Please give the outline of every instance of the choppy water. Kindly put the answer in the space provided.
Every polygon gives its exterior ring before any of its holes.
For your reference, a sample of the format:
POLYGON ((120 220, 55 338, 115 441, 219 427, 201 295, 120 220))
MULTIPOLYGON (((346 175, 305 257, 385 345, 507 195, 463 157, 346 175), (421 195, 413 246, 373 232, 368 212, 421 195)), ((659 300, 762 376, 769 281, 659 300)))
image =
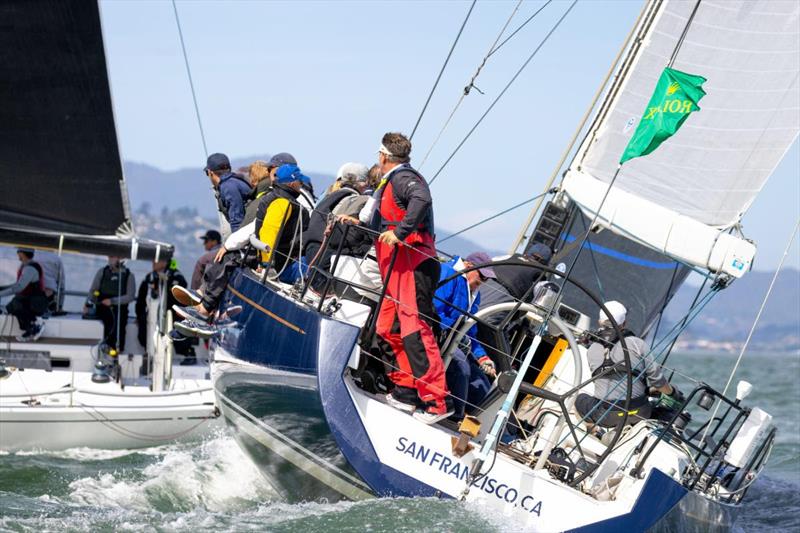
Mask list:
MULTIPOLYGON (((355 503, 312 503, 291 505, 281 502, 229 435, 224 430, 200 443, 185 443, 130 452, 78 449, 54 453, 23 453, 0 455, 0 531, 300 531, 307 533, 322 531, 509 531, 509 525, 491 515, 456 502, 427 499, 386 499, 355 503)), ((739 524, 740 531, 800 531, 800 357, 759 355, 746 358, 738 376, 757 385, 748 400, 773 414, 780 430, 768 468, 749 493, 739 524)), ((722 386, 734 361, 734 356, 677 355, 669 362, 688 375, 703 376, 711 385, 722 386)))

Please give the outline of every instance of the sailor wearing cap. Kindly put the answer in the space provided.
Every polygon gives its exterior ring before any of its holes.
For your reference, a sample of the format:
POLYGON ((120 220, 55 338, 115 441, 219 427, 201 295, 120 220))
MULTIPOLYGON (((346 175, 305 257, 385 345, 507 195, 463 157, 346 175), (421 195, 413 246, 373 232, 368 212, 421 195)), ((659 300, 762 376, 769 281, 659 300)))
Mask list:
POLYGON ((205 252, 197 261, 194 268, 191 279, 190 288, 195 291, 201 287, 203 279, 203 275, 208 265, 214 262, 215 257, 221 245, 222 238, 219 232, 213 229, 208 231, 199 238, 203 241, 205 252))
POLYGON ((576 399, 575 408, 589 425, 595 424, 605 427, 616 427, 624 414, 623 408, 625 401, 627 382, 623 346, 616 328, 612 326, 612 318, 621 332, 629 355, 632 378, 631 398, 628 410, 628 424, 633 424, 651 415, 651 408, 648 399, 648 387, 654 391, 673 396, 681 394, 664 377, 661 366, 652 359, 645 341, 626 328, 627 308, 618 301, 608 301, 604 305, 608 313, 601 309, 599 314, 597 330, 589 334, 590 343, 586 354, 593 377, 602 376, 594 381, 594 394, 580 393, 576 399))
POLYGON ((251 193, 251 187, 244 177, 231 171, 231 165, 227 155, 220 153, 214 153, 209 156, 204 171, 212 183, 218 202, 218 208, 230 225, 232 231, 236 231, 242 223, 244 216, 244 206, 251 193))
MULTIPOLYGON (((446 339, 458 328, 464 316, 460 310, 466 309, 473 314, 478 311, 480 304, 480 294, 478 290, 481 284, 490 279, 496 279, 496 275, 491 265, 457 275, 459 271, 490 263, 491 259, 485 252, 475 252, 462 259, 457 257, 441 266, 440 282, 450 279, 438 288, 434 299, 434 303, 442 328, 441 338, 446 339)), ((489 379, 496 376, 495 364, 477 339, 477 325, 473 325, 462 339, 458 347, 453 352, 453 358, 446 371, 447 384, 450 390, 454 409, 453 420, 459 420, 464 417, 466 404, 477 405, 481 403, 488 393, 491 386, 489 379)))
POLYGON ((21 264, 17 272, 17 278, 15 283, 0 290, 0 297, 13 294, 13 298, 6 308, 8 313, 17 317, 22 334, 16 338, 21 342, 37 340, 41 335, 43 328, 43 324, 37 321, 37 317, 42 316, 47 308, 47 299, 45 295, 44 273, 42 268, 34 259, 34 249, 21 248, 16 251, 21 264))

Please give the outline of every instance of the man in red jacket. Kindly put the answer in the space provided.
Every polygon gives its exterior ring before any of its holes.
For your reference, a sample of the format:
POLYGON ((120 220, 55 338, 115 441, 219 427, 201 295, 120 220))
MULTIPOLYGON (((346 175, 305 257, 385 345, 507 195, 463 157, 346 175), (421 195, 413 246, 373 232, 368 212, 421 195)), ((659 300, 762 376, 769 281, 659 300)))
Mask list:
POLYGON ((375 217, 379 217, 381 233, 376 242, 376 253, 382 277, 385 281, 393 253, 397 246, 397 257, 386 287, 386 296, 380 307, 376 328, 381 347, 390 360, 389 377, 396 386, 387 397, 387 402, 396 408, 414 413, 414 417, 430 425, 453 414, 453 410, 446 386, 444 369, 434 330, 438 325, 438 317, 433 305, 433 297, 439 278, 440 265, 435 251, 432 200, 429 188, 424 178, 410 166, 411 142, 401 133, 387 133, 383 137, 378 156, 383 179, 375 195, 377 202, 375 217))

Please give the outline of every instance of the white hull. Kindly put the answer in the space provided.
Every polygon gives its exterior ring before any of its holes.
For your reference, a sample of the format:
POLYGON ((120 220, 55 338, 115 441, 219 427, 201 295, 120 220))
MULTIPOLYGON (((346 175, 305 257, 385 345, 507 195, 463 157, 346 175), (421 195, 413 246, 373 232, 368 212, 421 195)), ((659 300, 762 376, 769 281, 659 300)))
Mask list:
POLYGON ((127 386, 123 391, 117 383, 96 384, 91 381, 91 374, 80 372, 48 372, 37 370, 27 370, 23 372, 16 371, 0 382, 0 451, 14 451, 34 449, 59 450, 76 447, 111 449, 141 448, 165 444, 181 438, 198 437, 210 430, 218 416, 209 380, 175 380, 172 391, 154 394, 145 386, 127 386))

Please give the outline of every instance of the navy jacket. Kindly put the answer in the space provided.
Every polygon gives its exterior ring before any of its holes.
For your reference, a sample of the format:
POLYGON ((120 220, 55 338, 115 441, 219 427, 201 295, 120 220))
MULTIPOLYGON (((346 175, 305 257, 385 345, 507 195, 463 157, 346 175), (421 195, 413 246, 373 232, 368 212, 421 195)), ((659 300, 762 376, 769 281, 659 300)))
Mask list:
POLYGON ((232 231, 238 230, 241 225, 244 218, 245 209, 245 205, 251 193, 251 187, 242 176, 229 172, 221 177, 218 187, 218 202, 221 211, 228 221, 231 227, 232 231))

